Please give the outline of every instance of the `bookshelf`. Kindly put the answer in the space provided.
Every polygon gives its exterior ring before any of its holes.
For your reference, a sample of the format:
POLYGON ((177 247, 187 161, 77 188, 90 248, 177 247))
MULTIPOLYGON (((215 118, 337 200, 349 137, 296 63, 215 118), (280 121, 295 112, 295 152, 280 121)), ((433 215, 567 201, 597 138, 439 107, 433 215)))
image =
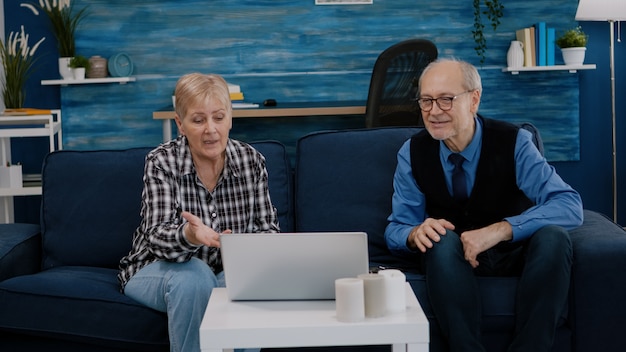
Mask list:
POLYGON ((596 69, 596 64, 584 64, 582 65, 561 65, 543 66, 521 67, 518 68, 506 67, 502 69, 502 72, 509 72, 514 75, 518 74, 521 72, 551 71, 569 71, 569 73, 575 73, 579 70, 587 70, 596 69))

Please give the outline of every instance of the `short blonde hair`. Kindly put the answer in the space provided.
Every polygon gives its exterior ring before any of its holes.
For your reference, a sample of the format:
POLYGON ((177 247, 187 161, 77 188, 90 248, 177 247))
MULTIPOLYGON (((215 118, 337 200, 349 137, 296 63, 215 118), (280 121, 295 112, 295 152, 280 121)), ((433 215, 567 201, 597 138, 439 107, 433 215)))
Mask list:
POLYGON ((232 106, 227 82, 220 75, 212 74, 191 73, 182 76, 177 82, 175 90, 175 105, 176 114, 183 120, 190 106, 198 102, 202 102, 207 100, 214 99, 222 103, 227 111, 228 115, 232 117, 232 106))

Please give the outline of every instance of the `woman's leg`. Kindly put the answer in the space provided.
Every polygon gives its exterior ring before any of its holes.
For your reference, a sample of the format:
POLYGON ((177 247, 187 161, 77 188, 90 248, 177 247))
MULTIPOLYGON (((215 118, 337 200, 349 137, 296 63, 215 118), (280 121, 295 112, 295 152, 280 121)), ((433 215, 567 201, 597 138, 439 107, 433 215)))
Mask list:
POLYGON ((183 352, 191 351, 196 352, 200 351, 199 329, 213 287, 223 286, 223 274, 216 276, 207 264, 197 258, 193 258, 189 261, 182 263, 159 261, 151 264, 143 268, 132 277, 127 284, 124 291, 126 295, 143 304, 153 309, 167 313, 170 344, 170 351, 183 352))

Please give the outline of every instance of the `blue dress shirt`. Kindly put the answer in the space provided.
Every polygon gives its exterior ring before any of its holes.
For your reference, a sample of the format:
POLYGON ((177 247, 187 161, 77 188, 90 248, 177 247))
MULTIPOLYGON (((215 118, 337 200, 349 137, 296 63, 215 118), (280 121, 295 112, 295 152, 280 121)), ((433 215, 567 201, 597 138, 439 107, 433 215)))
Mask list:
MULTIPOLYGON (((526 239, 543 226, 551 224, 571 229, 580 225, 583 217, 582 202, 579 194, 560 178, 554 169, 540 153, 532 141, 532 135, 528 130, 520 129, 517 137, 515 149, 516 175, 517 185, 535 205, 519 215, 505 218, 512 225, 514 241, 526 239)), ((388 217, 389 223, 385 232, 386 243, 391 251, 397 253, 414 252, 405 244, 412 229, 423 222, 429 216, 426 212, 425 196, 413 177, 410 160, 410 139, 403 144, 398 153, 398 163, 394 177, 394 192, 392 200, 392 214, 388 217)), ((476 128, 472 142, 460 153, 467 159, 462 165, 466 175, 468 195, 472 192, 481 151, 483 129, 480 119, 475 118, 476 128)), ((452 153, 444 143, 440 142, 440 158, 449 192, 452 194, 452 173, 454 166, 447 157, 452 153)))

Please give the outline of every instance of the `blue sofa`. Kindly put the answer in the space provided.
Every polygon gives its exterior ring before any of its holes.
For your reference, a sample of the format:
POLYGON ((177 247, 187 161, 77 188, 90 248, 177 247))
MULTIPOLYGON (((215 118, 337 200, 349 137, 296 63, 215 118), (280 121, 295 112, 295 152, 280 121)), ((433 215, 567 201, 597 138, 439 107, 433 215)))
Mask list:
MULTIPOLYGON (((166 316, 143 306, 121 294, 116 278, 118 260, 130 250, 132 232, 138 224, 144 157, 150 147, 121 151, 60 151, 49 154, 44 161, 41 224, 0 224, 0 351, 168 351, 166 316)), ((284 146, 276 141, 252 143, 266 157, 272 199, 279 211, 282 232, 329 231, 364 231, 368 233, 371 265, 402 269, 420 301, 431 324, 431 351, 445 351, 446 347, 442 340, 426 294, 424 276, 417 272, 413 258, 398 258, 390 255, 382 235, 391 209, 392 179, 399 146, 419 129, 401 127, 319 132, 302 137, 297 143, 295 168, 291 165, 284 146)), ((622 351, 626 345, 626 298, 626 232, 603 215, 586 210, 584 224, 571 232, 574 248, 574 267, 568 308, 560 323, 553 351, 622 351)), ((492 351, 504 351, 512 336, 516 277, 480 278, 484 311, 482 326, 485 345, 492 351)), ((389 346, 372 346, 367 350, 388 351, 389 346)))

